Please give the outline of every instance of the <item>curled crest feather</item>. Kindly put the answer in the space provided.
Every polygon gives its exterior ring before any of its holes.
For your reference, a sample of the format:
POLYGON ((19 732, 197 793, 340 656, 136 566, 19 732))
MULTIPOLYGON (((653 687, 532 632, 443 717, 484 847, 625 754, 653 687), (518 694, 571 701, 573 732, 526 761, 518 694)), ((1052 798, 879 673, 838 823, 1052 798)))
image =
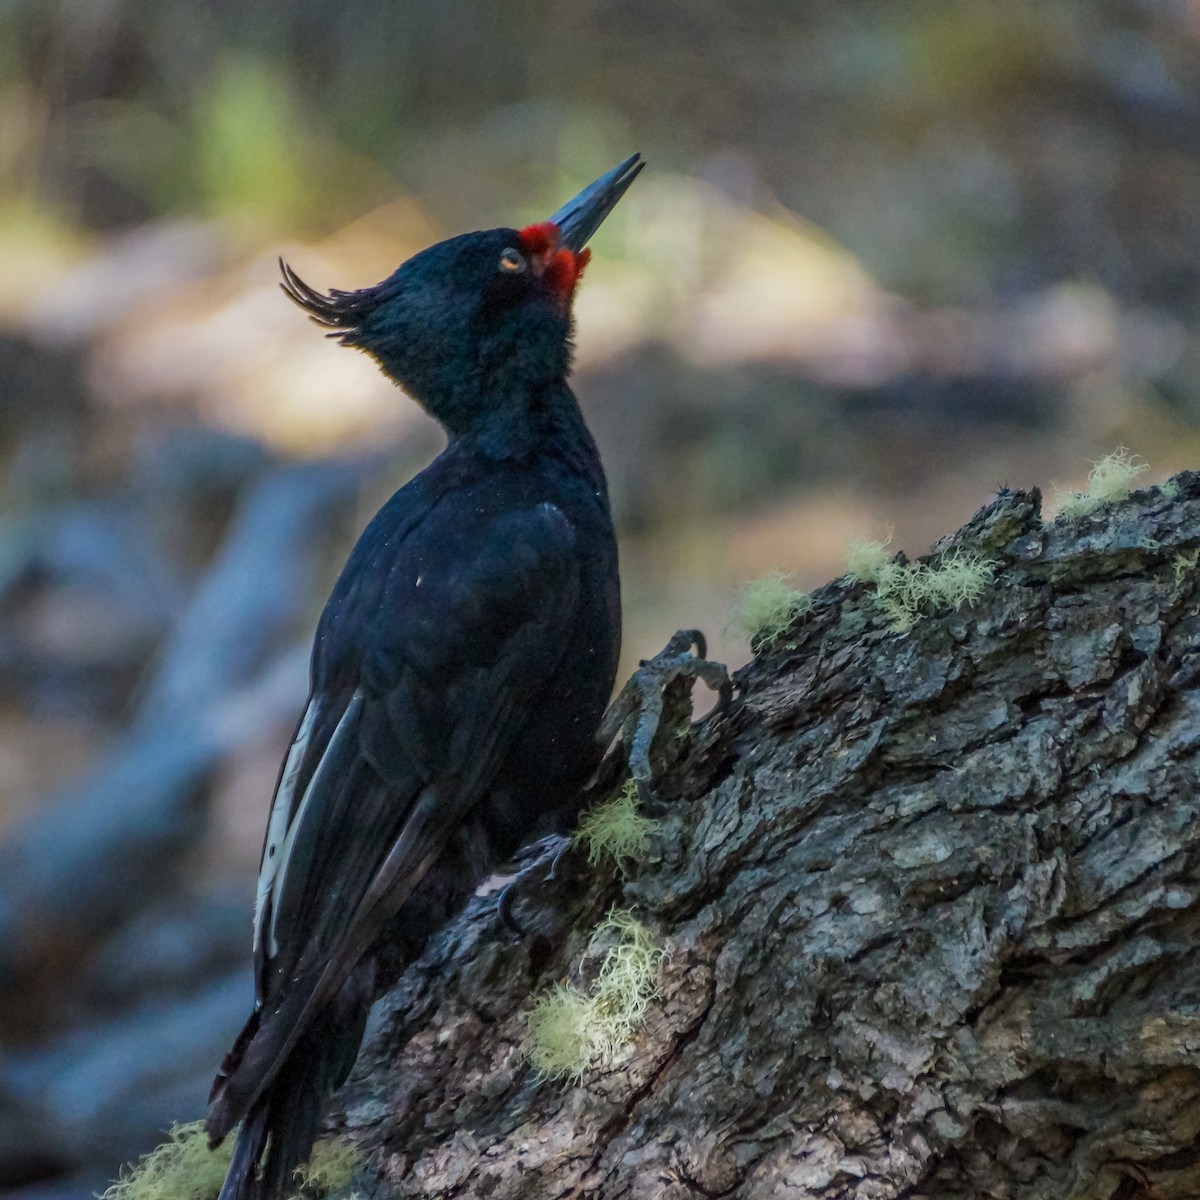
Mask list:
POLYGON ((350 292, 331 288, 328 293, 320 292, 309 285, 280 257, 279 264, 283 278, 280 287, 291 300, 306 312, 315 323, 331 331, 327 336, 336 338, 345 345, 356 345, 363 321, 385 298, 385 283, 350 292))

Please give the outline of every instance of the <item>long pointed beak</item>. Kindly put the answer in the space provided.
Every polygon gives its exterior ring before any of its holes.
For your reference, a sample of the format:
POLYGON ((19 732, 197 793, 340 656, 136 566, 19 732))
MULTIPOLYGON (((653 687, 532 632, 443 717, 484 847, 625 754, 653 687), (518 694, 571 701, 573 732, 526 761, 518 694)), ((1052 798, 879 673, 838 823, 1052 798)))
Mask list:
POLYGON ((549 220, 560 230, 560 245, 578 254, 584 247, 629 187, 645 165, 640 154, 636 153, 597 179, 559 209, 549 220))

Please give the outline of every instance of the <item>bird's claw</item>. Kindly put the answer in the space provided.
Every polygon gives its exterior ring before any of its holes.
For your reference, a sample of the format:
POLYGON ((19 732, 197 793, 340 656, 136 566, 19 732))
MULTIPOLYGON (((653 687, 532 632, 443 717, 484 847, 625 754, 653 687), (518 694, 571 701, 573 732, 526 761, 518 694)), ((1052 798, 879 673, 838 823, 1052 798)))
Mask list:
POLYGON ((514 942, 521 942, 526 935, 526 931, 517 919, 513 911, 513 907, 515 900, 515 885, 518 879, 515 877, 502 888, 497 901, 497 915, 503 927, 511 936, 514 942))
POLYGON ((651 748, 662 725, 666 708, 671 726, 698 725, 726 711, 732 698, 733 688, 726 666, 706 658, 707 646, 703 633, 693 628, 676 631, 660 654, 642 662, 608 710, 601 724, 599 736, 602 745, 609 749, 618 738, 628 746, 628 766, 644 808, 659 807, 652 786, 651 748), (697 678, 718 694, 717 706, 700 722, 690 722, 692 688, 697 678))
MULTIPOLYGON (((700 630, 678 630, 659 654, 642 661, 602 719, 598 739, 607 752, 604 763, 586 789, 602 795, 616 783, 617 756, 613 751, 618 741, 627 747, 628 770, 638 790, 640 806, 647 815, 663 814, 664 805, 654 792, 651 750, 666 715, 670 727, 692 727, 702 724, 727 711, 734 690, 725 665, 706 659, 707 643, 700 630), (699 722, 690 722, 692 687, 698 678, 719 695, 714 709, 699 722)), ((502 926, 519 942, 528 933, 513 913, 519 890, 533 869, 525 868, 504 886, 497 901, 497 915, 502 926)), ((558 847, 539 883, 560 883, 561 869, 573 842, 566 840, 558 847)))
MULTIPOLYGON (((537 865, 545 859, 540 857, 531 866, 520 871, 509 880, 501 890, 497 900, 497 915, 503 927, 518 942, 524 940, 528 932, 515 915, 514 905, 518 897, 518 886, 527 882, 526 876, 533 874, 537 865)), ((547 846, 555 842, 559 843, 553 854, 548 868, 540 878, 532 882, 536 884, 556 884, 562 882, 561 867, 571 848, 571 839, 555 838, 543 840, 542 846, 547 846)))

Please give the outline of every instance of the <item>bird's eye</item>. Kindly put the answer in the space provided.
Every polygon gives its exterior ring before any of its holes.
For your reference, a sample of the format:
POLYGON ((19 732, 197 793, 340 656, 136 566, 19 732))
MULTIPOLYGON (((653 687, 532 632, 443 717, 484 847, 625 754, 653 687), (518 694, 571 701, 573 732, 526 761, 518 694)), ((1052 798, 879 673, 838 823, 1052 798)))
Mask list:
POLYGON ((514 248, 507 248, 502 253, 499 260, 499 268, 501 272, 509 274, 519 274, 526 269, 527 263, 522 254, 514 248))

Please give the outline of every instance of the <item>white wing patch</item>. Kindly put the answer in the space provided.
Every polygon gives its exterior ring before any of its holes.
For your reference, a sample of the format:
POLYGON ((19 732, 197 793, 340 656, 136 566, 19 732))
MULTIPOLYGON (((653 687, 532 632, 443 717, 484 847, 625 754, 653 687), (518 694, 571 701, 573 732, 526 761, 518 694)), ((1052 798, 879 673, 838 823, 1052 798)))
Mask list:
MULTIPOLYGON (((276 857, 275 869, 267 886, 267 894, 281 891, 294 846, 297 832, 302 826, 308 805, 315 794, 341 739, 356 722, 362 703, 362 690, 356 690, 337 725, 313 774, 292 820, 288 825, 280 850, 276 857)), ((279 909, 275 904, 272 911, 269 932, 269 949, 272 956, 277 955, 276 927, 279 909)), ((276 816, 272 811, 272 823, 276 816)))
POLYGON ((287 834, 295 785, 319 709, 318 697, 314 696, 310 701, 287 755, 284 768, 272 804, 263 854, 257 883, 254 916, 253 950, 257 951, 261 942, 263 918, 266 902, 272 891, 281 859, 281 850, 287 834))

